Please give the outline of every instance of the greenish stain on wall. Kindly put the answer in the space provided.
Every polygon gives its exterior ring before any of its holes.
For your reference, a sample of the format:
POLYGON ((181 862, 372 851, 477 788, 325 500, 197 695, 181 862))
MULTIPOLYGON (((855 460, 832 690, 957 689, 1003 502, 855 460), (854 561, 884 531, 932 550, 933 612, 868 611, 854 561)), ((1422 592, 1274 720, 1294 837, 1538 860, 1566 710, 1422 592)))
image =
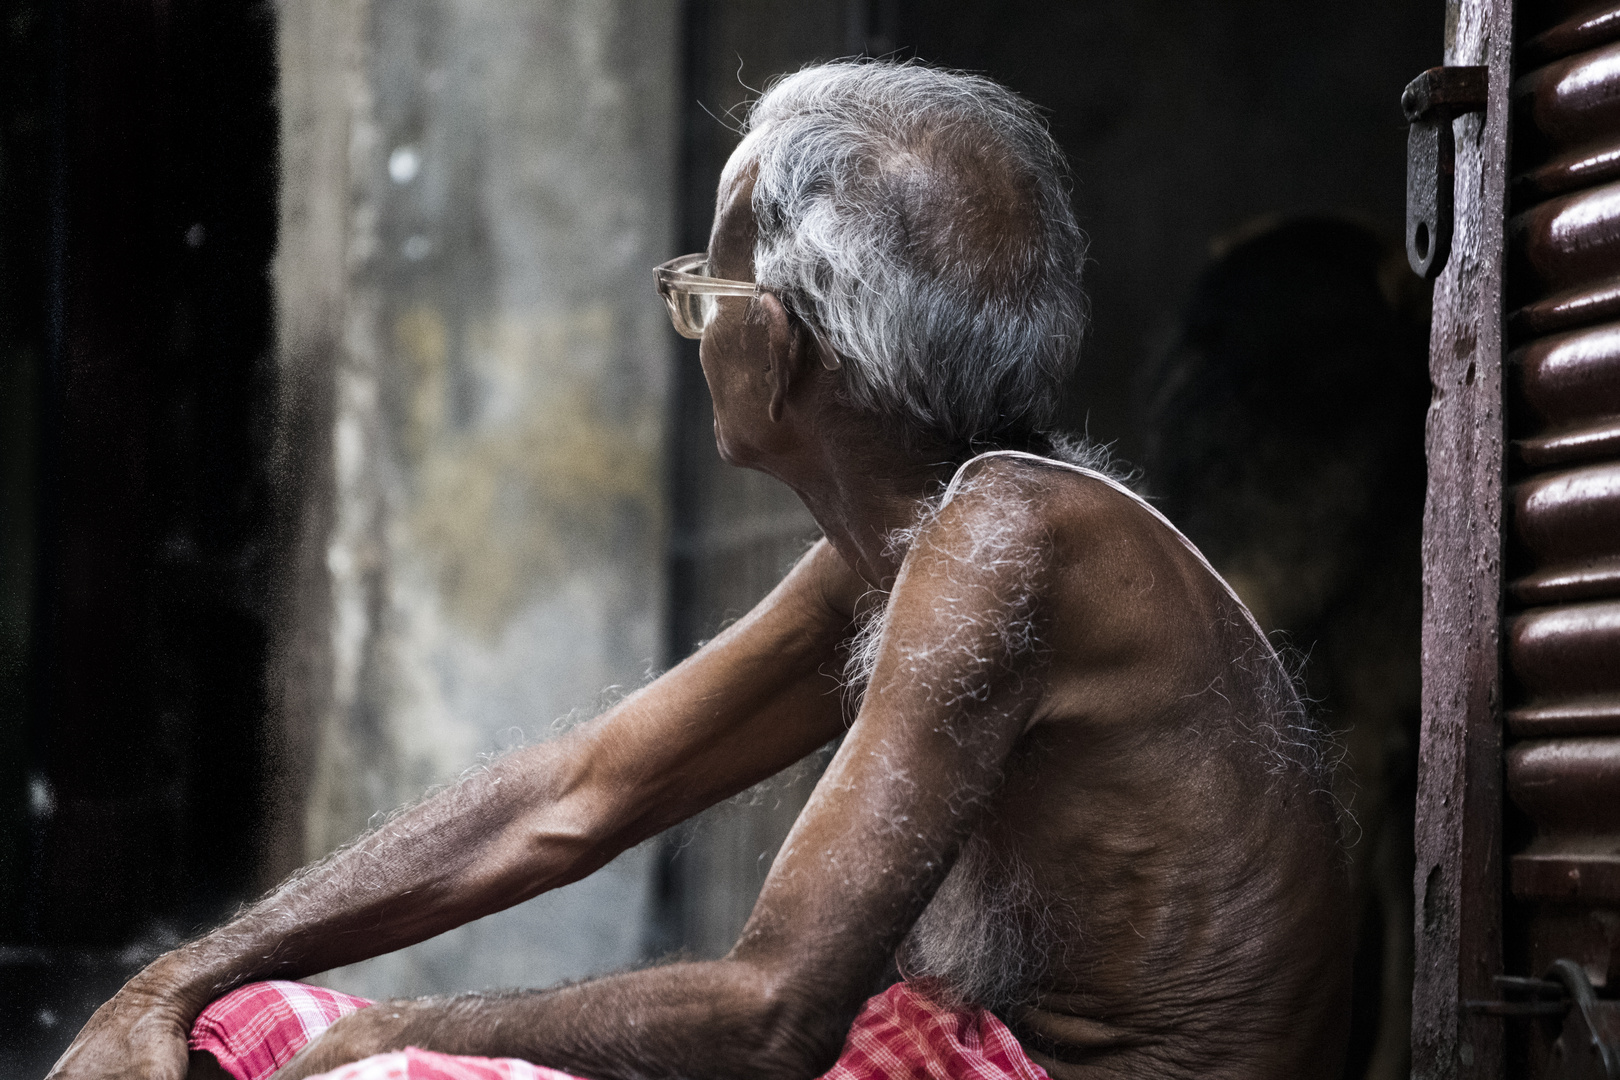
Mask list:
POLYGON ((657 538, 664 527, 664 501, 660 487, 660 418, 651 401, 613 402, 599 374, 571 371, 565 359, 583 352, 601 351, 612 344, 611 312, 596 307, 539 320, 511 320, 469 329, 476 341, 461 353, 489 357, 494 368, 520 373, 511 392, 521 399, 486 410, 497 416, 458 428, 450 422, 449 329, 434 307, 419 305, 405 309, 394 319, 393 338, 410 381, 403 416, 403 443, 411 468, 405 532, 436 573, 444 609, 463 627, 491 640, 536 591, 609 551, 623 527, 657 538))

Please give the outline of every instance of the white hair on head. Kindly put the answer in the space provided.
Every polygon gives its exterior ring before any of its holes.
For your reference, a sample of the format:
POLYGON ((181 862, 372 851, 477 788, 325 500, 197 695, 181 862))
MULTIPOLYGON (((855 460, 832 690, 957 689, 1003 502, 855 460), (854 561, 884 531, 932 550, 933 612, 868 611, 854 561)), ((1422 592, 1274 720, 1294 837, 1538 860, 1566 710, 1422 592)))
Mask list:
POLYGON ((1064 381, 1077 362, 1087 312, 1080 282, 1086 244, 1069 202, 1067 161, 1032 104, 987 78, 910 63, 843 61, 812 66, 776 81, 750 109, 737 157, 758 166, 751 202, 759 230, 754 251, 756 279, 823 334, 844 359, 844 390, 852 405, 896 421, 900 431, 959 447, 1029 438, 1051 423, 1064 381))

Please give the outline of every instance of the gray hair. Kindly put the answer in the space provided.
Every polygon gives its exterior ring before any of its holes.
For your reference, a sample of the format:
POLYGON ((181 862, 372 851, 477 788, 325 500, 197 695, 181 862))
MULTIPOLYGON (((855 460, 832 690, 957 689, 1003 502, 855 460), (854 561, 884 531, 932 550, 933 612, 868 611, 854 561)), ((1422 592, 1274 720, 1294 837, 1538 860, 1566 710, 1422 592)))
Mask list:
POLYGON ((754 254, 756 278, 822 334, 844 359, 844 391, 852 405, 896 421, 900 430, 960 447, 1028 438, 1051 424, 1065 379, 1076 365, 1087 313, 1080 283, 1086 243, 1070 208, 1067 161, 1032 104, 987 78, 910 63, 842 61, 805 68, 774 83, 749 111, 741 154, 758 165, 751 205, 759 228, 754 254))

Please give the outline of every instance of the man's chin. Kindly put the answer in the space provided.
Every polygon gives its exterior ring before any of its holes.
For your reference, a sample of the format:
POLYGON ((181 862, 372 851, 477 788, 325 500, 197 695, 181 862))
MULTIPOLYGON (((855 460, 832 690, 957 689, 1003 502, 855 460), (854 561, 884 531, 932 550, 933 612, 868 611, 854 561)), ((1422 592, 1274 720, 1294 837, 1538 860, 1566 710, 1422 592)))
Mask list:
POLYGON ((759 468, 757 454, 750 452, 748 448, 739 445, 734 441, 726 438, 717 423, 715 427, 715 441, 718 454, 724 463, 737 467, 755 469, 759 468))

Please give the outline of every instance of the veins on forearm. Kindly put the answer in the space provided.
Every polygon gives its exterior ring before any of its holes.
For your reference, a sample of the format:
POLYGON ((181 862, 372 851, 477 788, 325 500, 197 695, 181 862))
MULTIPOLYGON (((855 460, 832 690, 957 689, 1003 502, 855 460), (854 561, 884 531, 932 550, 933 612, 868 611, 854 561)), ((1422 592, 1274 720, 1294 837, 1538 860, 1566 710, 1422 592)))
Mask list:
POLYGON ((712 1078, 812 1077, 832 1064, 853 1011, 811 1005, 812 994, 775 989, 769 977, 746 963, 725 961, 675 964, 597 979, 549 990, 469 994, 397 1004, 399 1020, 380 1014, 386 1046, 367 1046, 367 1053, 412 1046, 448 1053, 514 1057, 607 1080, 655 1080, 700 1074, 712 1078))
POLYGON ((504 882, 504 889, 469 889, 472 871, 513 813, 501 804, 515 796, 496 769, 481 767, 453 785, 402 811, 323 859, 301 869, 225 925, 180 950, 175 962, 204 972, 210 996, 255 978, 302 976, 407 945, 522 898, 523 890, 504 882))

